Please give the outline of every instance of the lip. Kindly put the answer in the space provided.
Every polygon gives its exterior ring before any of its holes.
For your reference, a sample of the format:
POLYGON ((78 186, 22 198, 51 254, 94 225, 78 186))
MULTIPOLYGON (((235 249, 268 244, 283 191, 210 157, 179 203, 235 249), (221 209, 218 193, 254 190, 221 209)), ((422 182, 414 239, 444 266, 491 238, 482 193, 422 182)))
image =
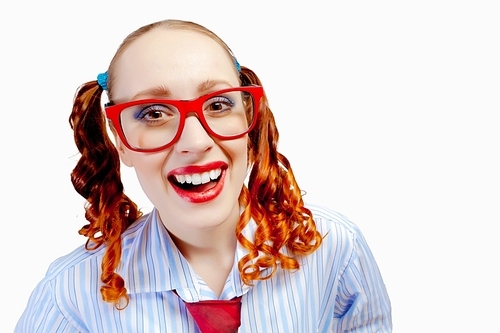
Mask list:
POLYGON ((201 173, 215 169, 219 168, 224 169, 222 170, 227 169, 227 165, 225 162, 221 161, 216 161, 201 165, 193 165, 185 166, 174 169, 170 171, 167 175, 169 177, 176 175, 182 175, 196 173, 201 173))
POLYGON ((168 173, 167 178, 172 185, 175 192, 184 200, 193 203, 204 203, 214 199, 223 191, 225 177, 228 166, 225 162, 219 161, 212 162, 202 165, 193 165, 177 168, 172 170, 168 173), (171 178, 177 175, 181 175, 206 172, 218 168, 222 170, 220 177, 215 186, 203 192, 193 192, 184 190, 173 184, 171 178))

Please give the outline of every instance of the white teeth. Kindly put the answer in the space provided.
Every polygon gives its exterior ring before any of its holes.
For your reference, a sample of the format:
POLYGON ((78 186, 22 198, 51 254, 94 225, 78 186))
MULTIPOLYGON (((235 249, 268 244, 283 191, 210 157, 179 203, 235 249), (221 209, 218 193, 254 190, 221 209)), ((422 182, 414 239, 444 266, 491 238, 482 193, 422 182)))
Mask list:
POLYGON ((175 175, 176 181, 181 184, 186 183, 195 185, 204 184, 216 179, 220 176, 221 172, 221 169, 214 169, 216 170, 211 170, 208 172, 204 172, 201 174, 198 173, 181 175, 175 175))
POLYGON ((210 177, 208 172, 204 172, 201 176, 201 180, 200 178, 201 183, 206 183, 210 182, 210 177))
POLYGON ((214 169, 216 170, 211 170, 210 173, 210 178, 212 179, 216 179, 220 176, 221 172, 221 169, 214 169))
POLYGON ((177 181, 178 182, 182 184, 186 182, 186 179, 184 175, 177 175, 175 176, 177 181))
POLYGON ((193 174, 191 178, 192 178, 191 181, 193 185, 198 185, 202 183, 201 175, 199 174, 193 174))

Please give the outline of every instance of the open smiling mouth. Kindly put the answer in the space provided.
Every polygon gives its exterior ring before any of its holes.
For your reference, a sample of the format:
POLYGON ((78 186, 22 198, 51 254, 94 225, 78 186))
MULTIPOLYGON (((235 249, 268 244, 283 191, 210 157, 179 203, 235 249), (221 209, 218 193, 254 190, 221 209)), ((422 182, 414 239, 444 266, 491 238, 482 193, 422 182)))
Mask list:
POLYGON ((177 175, 172 175, 170 178, 170 182, 175 186, 184 191, 191 192, 204 192, 211 189, 216 186, 220 178, 222 171, 219 167, 216 169, 201 173, 197 173, 177 175))

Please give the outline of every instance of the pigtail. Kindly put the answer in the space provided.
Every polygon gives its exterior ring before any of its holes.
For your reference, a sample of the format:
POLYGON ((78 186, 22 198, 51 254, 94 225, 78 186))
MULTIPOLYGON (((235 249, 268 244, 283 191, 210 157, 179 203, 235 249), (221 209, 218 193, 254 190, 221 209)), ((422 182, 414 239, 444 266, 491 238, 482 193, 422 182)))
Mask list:
MULTIPOLYGON (((240 203, 244 209, 237 226, 237 240, 250 252, 239 261, 239 268, 244 283, 251 284, 251 280, 266 279, 271 277, 276 272, 278 265, 285 269, 299 269, 299 264, 295 255, 306 255, 315 251, 321 244, 322 238, 316 227, 310 210, 304 207, 301 191, 296 181, 290 164, 286 157, 277 151, 279 135, 273 115, 268 105, 267 99, 264 94, 259 110, 258 122, 253 130, 249 134, 249 162, 253 165, 249 176, 248 189, 244 187, 240 196, 240 203), (254 242, 249 241, 242 235, 242 231, 249 221, 251 216, 257 224, 254 242), (268 268, 272 270, 264 276, 260 276, 260 271, 268 268)), ((240 77, 242 85, 262 85, 256 74, 246 67, 242 67, 240 77)))
POLYGON ((88 237, 86 248, 90 250, 96 249, 104 244, 106 247, 102 262, 102 272, 101 279, 104 284, 101 289, 103 300, 117 304, 122 297, 128 302, 128 298, 122 277, 115 272, 121 258, 121 233, 141 216, 136 204, 125 195, 120 177, 120 161, 118 153, 107 133, 105 118, 101 108, 101 96, 103 91, 96 81, 91 81, 80 86, 75 96, 72 112, 69 119, 70 125, 74 132, 74 139, 81 156, 71 174, 71 180, 75 190, 86 200, 85 217, 90 222, 79 230, 80 234, 88 237))

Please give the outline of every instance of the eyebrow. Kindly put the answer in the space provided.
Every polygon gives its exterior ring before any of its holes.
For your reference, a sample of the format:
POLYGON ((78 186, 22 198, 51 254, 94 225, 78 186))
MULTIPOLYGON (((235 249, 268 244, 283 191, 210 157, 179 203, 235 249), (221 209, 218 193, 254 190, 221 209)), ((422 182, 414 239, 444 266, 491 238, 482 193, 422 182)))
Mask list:
POLYGON ((168 88, 162 85, 154 87, 139 92, 132 97, 132 100, 137 100, 147 96, 147 97, 151 97, 155 98, 160 97, 167 97, 171 94, 168 88))
POLYGON ((199 94, 204 94, 209 92, 216 86, 220 86, 224 85, 228 87, 232 87, 232 86, 228 81, 222 80, 207 80, 199 84, 197 89, 199 94))
MULTIPOLYGON (((159 85, 139 92, 133 96, 132 100, 137 100, 147 96, 147 97, 158 98, 167 98, 171 95, 171 91, 167 87, 163 85, 159 85)), ((225 85, 228 87, 233 87, 228 81, 222 80, 206 80, 198 85, 197 90, 200 96, 204 94, 209 92, 216 86, 225 85)))

